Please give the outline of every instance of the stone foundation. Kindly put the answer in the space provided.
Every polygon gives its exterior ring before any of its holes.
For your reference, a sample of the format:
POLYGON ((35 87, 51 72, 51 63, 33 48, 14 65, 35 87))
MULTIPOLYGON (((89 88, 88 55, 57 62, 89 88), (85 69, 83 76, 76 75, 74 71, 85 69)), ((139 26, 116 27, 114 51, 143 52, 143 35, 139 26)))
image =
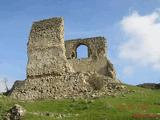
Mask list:
POLYGON ((121 89, 117 90, 118 86, 121 88, 121 84, 118 84, 118 81, 113 81, 113 79, 111 78, 102 76, 96 73, 83 73, 79 72, 81 73, 76 73, 68 74, 61 76, 48 76, 37 78, 32 79, 28 79, 25 81, 23 86, 15 88, 14 91, 13 93, 12 91, 12 97, 24 100, 28 100, 45 99, 50 99, 55 98, 53 99, 70 98, 86 98, 97 97, 106 95, 111 94, 116 94, 122 90, 124 89, 121 89), (39 82, 34 82, 37 81, 39 82))

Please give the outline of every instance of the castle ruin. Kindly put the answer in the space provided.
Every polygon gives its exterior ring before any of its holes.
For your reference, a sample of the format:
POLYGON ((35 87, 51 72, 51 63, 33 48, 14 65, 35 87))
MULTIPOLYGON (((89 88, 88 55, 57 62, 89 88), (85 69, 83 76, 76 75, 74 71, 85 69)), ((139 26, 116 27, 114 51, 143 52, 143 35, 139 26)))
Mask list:
POLYGON ((20 82, 20 81, 15 82, 14 86, 11 90, 10 95, 14 98, 25 100, 56 98, 55 99, 65 98, 82 97, 82 98, 87 97, 97 97, 109 94, 109 92, 116 93, 118 87, 120 92, 120 82, 116 78, 116 74, 113 66, 106 56, 106 39, 103 37, 95 37, 91 38, 81 39, 68 40, 64 42, 64 23, 63 18, 53 18, 40 21, 33 23, 29 38, 28 44, 28 53, 27 76, 26 80, 20 82), (79 45, 86 45, 88 48, 88 59, 77 59, 77 55, 76 50, 79 45))
POLYGON ((106 55, 106 39, 103 37, 95 37, 91 38, 79 39, 69 40, 65 41, 66 56, 69 63, 73 68, 76 72, 81 72, 96 71, 98 74, 111 77, 111 78, 116 79, 116 75, 112 64, 111 64, 109 60, 107 60, 106 55), (77 59, 77 49, 80 45, 84 45, 87 46, 88 50, 88 58, 86 59, 80 59, 82 60, 77 59))

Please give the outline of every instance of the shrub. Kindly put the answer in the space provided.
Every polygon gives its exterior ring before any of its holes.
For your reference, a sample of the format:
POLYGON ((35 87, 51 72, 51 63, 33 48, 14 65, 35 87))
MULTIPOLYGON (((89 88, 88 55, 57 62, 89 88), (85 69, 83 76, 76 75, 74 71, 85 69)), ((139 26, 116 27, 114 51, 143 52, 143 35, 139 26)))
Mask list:
POLYGON ((91 86, 94 90, 101 90, 102 89, 104 85, 104 81, 102 77, 97 75, 98 74, 94 74, 90 79, 89 82, 91 86))

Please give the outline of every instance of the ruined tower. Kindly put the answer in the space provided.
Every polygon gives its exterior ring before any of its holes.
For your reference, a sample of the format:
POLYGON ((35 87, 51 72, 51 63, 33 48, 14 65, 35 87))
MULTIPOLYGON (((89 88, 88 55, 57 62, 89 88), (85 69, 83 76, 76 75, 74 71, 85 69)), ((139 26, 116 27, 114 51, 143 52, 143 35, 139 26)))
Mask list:
POLYGON ((71 67, 68 63, 65 55, 64 38, 64 22, 62 18, 56 18, 52 19, 44 20, 37 22, 33 23, 29 38, 28 47, 28 57, 27 74, 27 78, 30 77, 34 78, 35 77, 49 75, 51 74, 56 75, 61 75, 67 73, 65 72, 69 72, 73 71, 71 67))
POLYGON ((116 75, 113 66, 109 61, 106 56, 106 41, 104 37, 97 37, 82 39, 70 40, 64 42, 64 22, 62 18, 52 18, 50 19, 44 20, 33 23, 29 38, 28 47, 28 56, 27 73, 26 80, 20 82, 16 81, 14 85, 9 94, 14 98, 22 99, 24 100, 61 98, 84 97, 100 96, 108 94, 110 88, 114 83, 113 92, 118 83, 120 82, 116 80, 116 75), (76 49, 80 44, 84 44, 88 46, 89 54, 89 58, 86 60, 80 60, 76 59, 76 49))

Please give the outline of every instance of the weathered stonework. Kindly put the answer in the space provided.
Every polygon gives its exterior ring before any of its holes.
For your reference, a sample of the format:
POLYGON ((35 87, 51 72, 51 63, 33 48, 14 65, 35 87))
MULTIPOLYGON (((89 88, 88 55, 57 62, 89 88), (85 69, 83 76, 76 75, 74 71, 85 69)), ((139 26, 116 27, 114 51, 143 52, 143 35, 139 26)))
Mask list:
POLYGON ((65 41, 66 52, 66 56, 68 60, 71 59, 76 59, 77 57, 76 49, 81 45, 86 45, 88 48, 89 59, 96 60, 100 58, 106 57, 106 41, 104 37, 93 37, 93 38, 77 39, 69 40, 65 41))
POLYGON ((90 72, 88 71, 96 72, 102 75, 111 77, 112 78, 116 78, 116 75, 113 66, 106 57, 106 39, 103 37, 92 37, 94 38, 76 39, 65 41, 66 53, 66 55, 67 59, 72 66, 75 71, 78 72, 90 72), (77 59, 77 49, 80 45, 84 45, 88 47, 88 58, 86 59, 77 59))
POLYGON ((113 66, 107 58, 106 55, 106 48, 105 43, 106 41, 104 37, 97 37, 84 39, 72 40, 64 42, 64 27, 62 18, 53 18, 51 19, 44 20, 37 22, 33 23, 29 39, 28 46, 28 56, 27 73, 27 77, 25 81, 21 82, 15 82, 15 84, 9 93, 13 98, 25 100, 46 99, 51 99, 53 98, 57 99, 64 98, 73 98, 82 97, 80 98, 89 97, 97 97, 101 96, 106 95, 116 94, 125 88, 121 86, 120 82, 116 80, 116 75, 113 66), (76 59, 76 54, 75 52, 77 47, 82 44, 88 45, 89 50, 89 58, 86 60, 82 60, 80 61, 76 59))
POLYGON ((64 23, 62 18, 56 18, 52 19, 44 20, 42 21, 33 23, 32 28, 30 34, 28 45, 28 58, 27 73, 27 77, 35 77, 48 75, 53 74, 59 75, 64 74, 67 72, 71 72, 72 69, 68 63, 66 58, 65 56, 64 37, 64 23))

